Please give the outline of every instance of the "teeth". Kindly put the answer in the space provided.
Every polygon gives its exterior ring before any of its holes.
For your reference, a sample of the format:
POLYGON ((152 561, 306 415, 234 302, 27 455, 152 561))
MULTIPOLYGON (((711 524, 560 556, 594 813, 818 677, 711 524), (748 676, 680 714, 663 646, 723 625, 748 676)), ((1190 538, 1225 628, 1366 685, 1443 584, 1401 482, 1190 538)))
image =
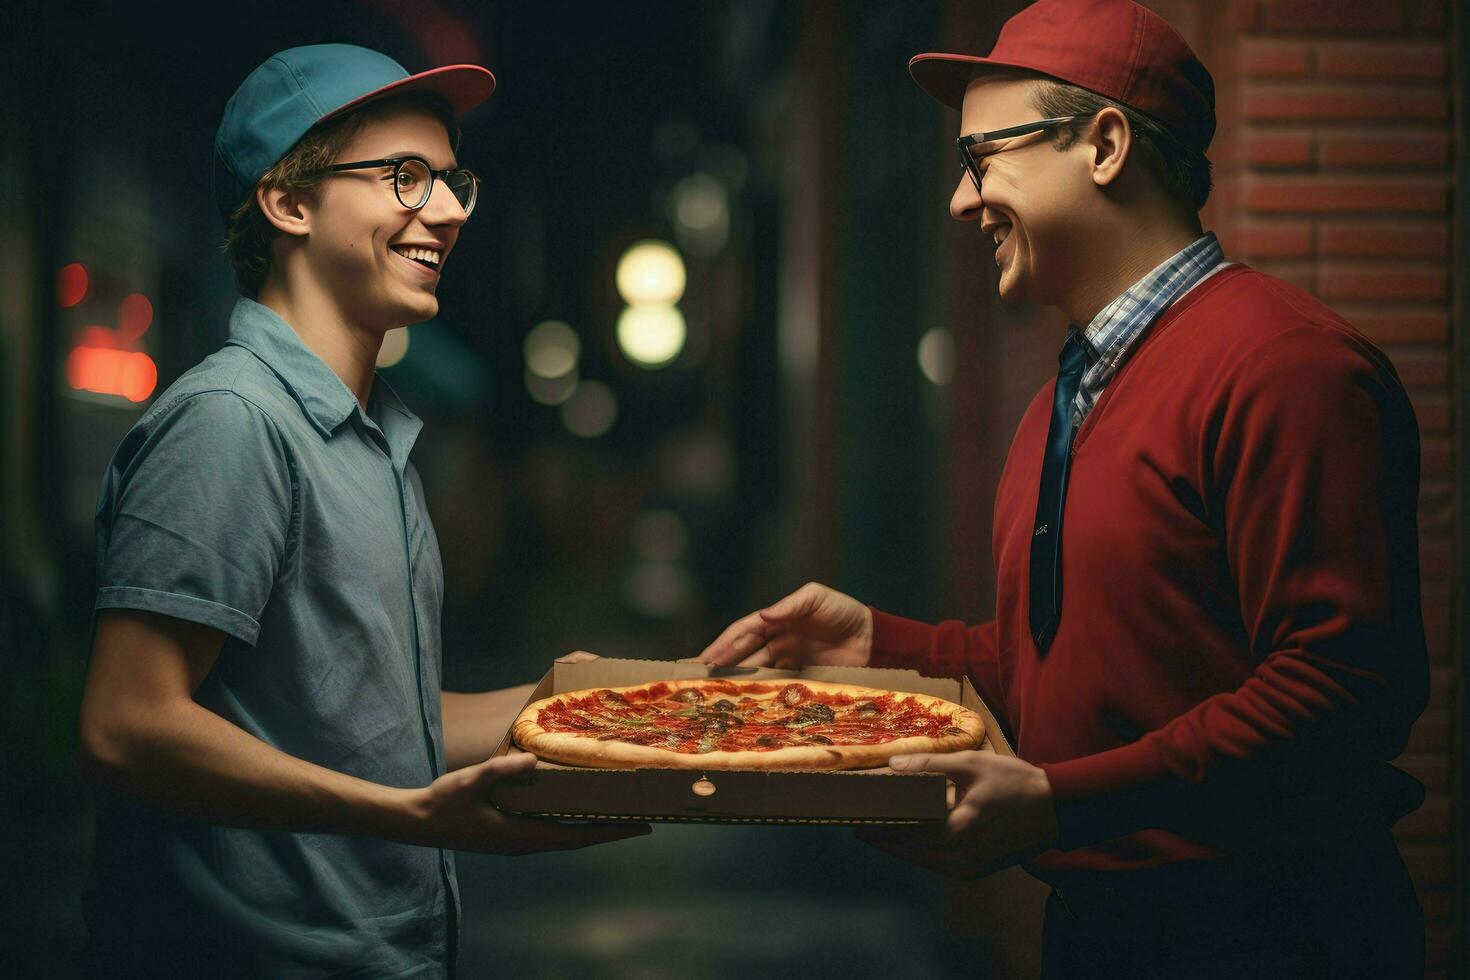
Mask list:
POLYGON ((393 246, 396 251, 408 258, 428 263, 437 266, 440 261, 440 252, 426 248, 416 247, 407 247, 393 246))

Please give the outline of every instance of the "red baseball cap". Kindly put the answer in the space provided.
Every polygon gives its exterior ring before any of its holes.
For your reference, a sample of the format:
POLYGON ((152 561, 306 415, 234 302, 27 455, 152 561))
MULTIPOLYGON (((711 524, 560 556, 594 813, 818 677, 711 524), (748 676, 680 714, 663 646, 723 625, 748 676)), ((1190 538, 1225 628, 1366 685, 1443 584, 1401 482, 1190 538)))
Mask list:
POLYGON ((930 52, 914 56, 908 66, 913 79, 928 93, 953 108, 960 109, 966 88, 978 67, 1015 68, 1037 72, 1111 98, 1162 123, 1187 146, 1205 152, 1216 130, 1213 78, 1180 35, 1162 17, 1130 0, 1039 0, 1007 20, 988 56, 930 52))

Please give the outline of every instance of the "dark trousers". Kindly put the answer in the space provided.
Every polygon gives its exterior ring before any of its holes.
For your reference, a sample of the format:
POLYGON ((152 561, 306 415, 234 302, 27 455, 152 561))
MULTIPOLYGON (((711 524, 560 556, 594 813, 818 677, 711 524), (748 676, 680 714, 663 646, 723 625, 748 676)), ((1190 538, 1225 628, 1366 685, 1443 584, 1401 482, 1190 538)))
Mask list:
POLYGON ((1392 839, 1386 835, 1368 846, 1325 853, 1281 855, 1244 861, 1189 862, 1134 872, 1084 872, 1048 876, 1054 887, 1044 909, 1043 980, 1121 978, 1230 977, 1234 980, 1274 980, 1278 978, 1422 978, 1424 955, 1423 917, 1410 880, 1392 839))

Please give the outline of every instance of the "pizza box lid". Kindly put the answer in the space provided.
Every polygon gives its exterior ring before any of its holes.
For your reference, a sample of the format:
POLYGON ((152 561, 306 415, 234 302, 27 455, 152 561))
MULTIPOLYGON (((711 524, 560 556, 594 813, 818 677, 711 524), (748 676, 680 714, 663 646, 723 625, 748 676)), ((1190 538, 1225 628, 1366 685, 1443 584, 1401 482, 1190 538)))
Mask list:
MULTIPOLYGON (((888 768, 840 771, 756 771, 582 768, 540 761, 533 771, 496 782, 492 792, 493 803, 505 810, 564 819, 763 824, 907 824, 943 820, 952 804, 953 787, 942 774, 898 773, 888 768)), ((1015 755, 993 716, 967 679, 926 677, 910 669, 811 667, 795 670, 767 668, 711 668, 696 661, 561 658, 534 688, 525 704, 566 691, 633 685, 663 680, 714 677, 738 679, 806 679, 832 681, 925 694, 956 702, 979 713, 987 726, 981 750, 1015 755)), ((520 753, 507 733, 495 754, 520 753)))

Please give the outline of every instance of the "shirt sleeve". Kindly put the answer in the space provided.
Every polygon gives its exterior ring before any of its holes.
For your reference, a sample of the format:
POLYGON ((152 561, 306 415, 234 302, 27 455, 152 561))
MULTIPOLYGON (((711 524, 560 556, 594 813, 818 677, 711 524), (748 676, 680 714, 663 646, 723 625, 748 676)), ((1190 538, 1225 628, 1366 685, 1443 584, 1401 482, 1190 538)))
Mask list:
POLYGON ((871 607, 874 627, 871 666, 913 669, 930 676, 958 677, 967 675, 987 706, 1001 719, 1005 714, 1003 694, 997 667, 997 632, 994 620, 972 628, 959 621, 948 621, 933 625, 893 615, 871 607))
POLYGON ((260 617, 285 560, 292 523, 294 487, 287 451, 273 423, 259 408, 232 392, 216 391, 193 395, 129 433, 111 463, 99 509, 98 609, 121 608, 144 610, 213 627, 253 645, 260 629, 260 617))
POLYGON ((1210 698, 1158 730, 1114 750, 1044 766, 1054 792, 1063 847, 1074 847, 1152 827, 1178 831, 1207 842, 1229 842, 1232 826, 1280 828, 1287 833, 1354 833, 1385 802, 1374 777, 1400 780, 1396 790, 1422 799, 1422 787, 1386 764, 1402 750, 1427 698, 1428 669, 1419 599, 1417 512, 1420 443, 1412 409, 1391 367, 1366 345, 1347 334, 1306 326, 1282 333, 1254 352, 1221 390, 1206 451, 1211 517, 1223 541, 1256 669, 1239 689, 1210 698), (1328 813, 1343 826, 1292 827, 1294 813, 1317 823, 1328 813))

